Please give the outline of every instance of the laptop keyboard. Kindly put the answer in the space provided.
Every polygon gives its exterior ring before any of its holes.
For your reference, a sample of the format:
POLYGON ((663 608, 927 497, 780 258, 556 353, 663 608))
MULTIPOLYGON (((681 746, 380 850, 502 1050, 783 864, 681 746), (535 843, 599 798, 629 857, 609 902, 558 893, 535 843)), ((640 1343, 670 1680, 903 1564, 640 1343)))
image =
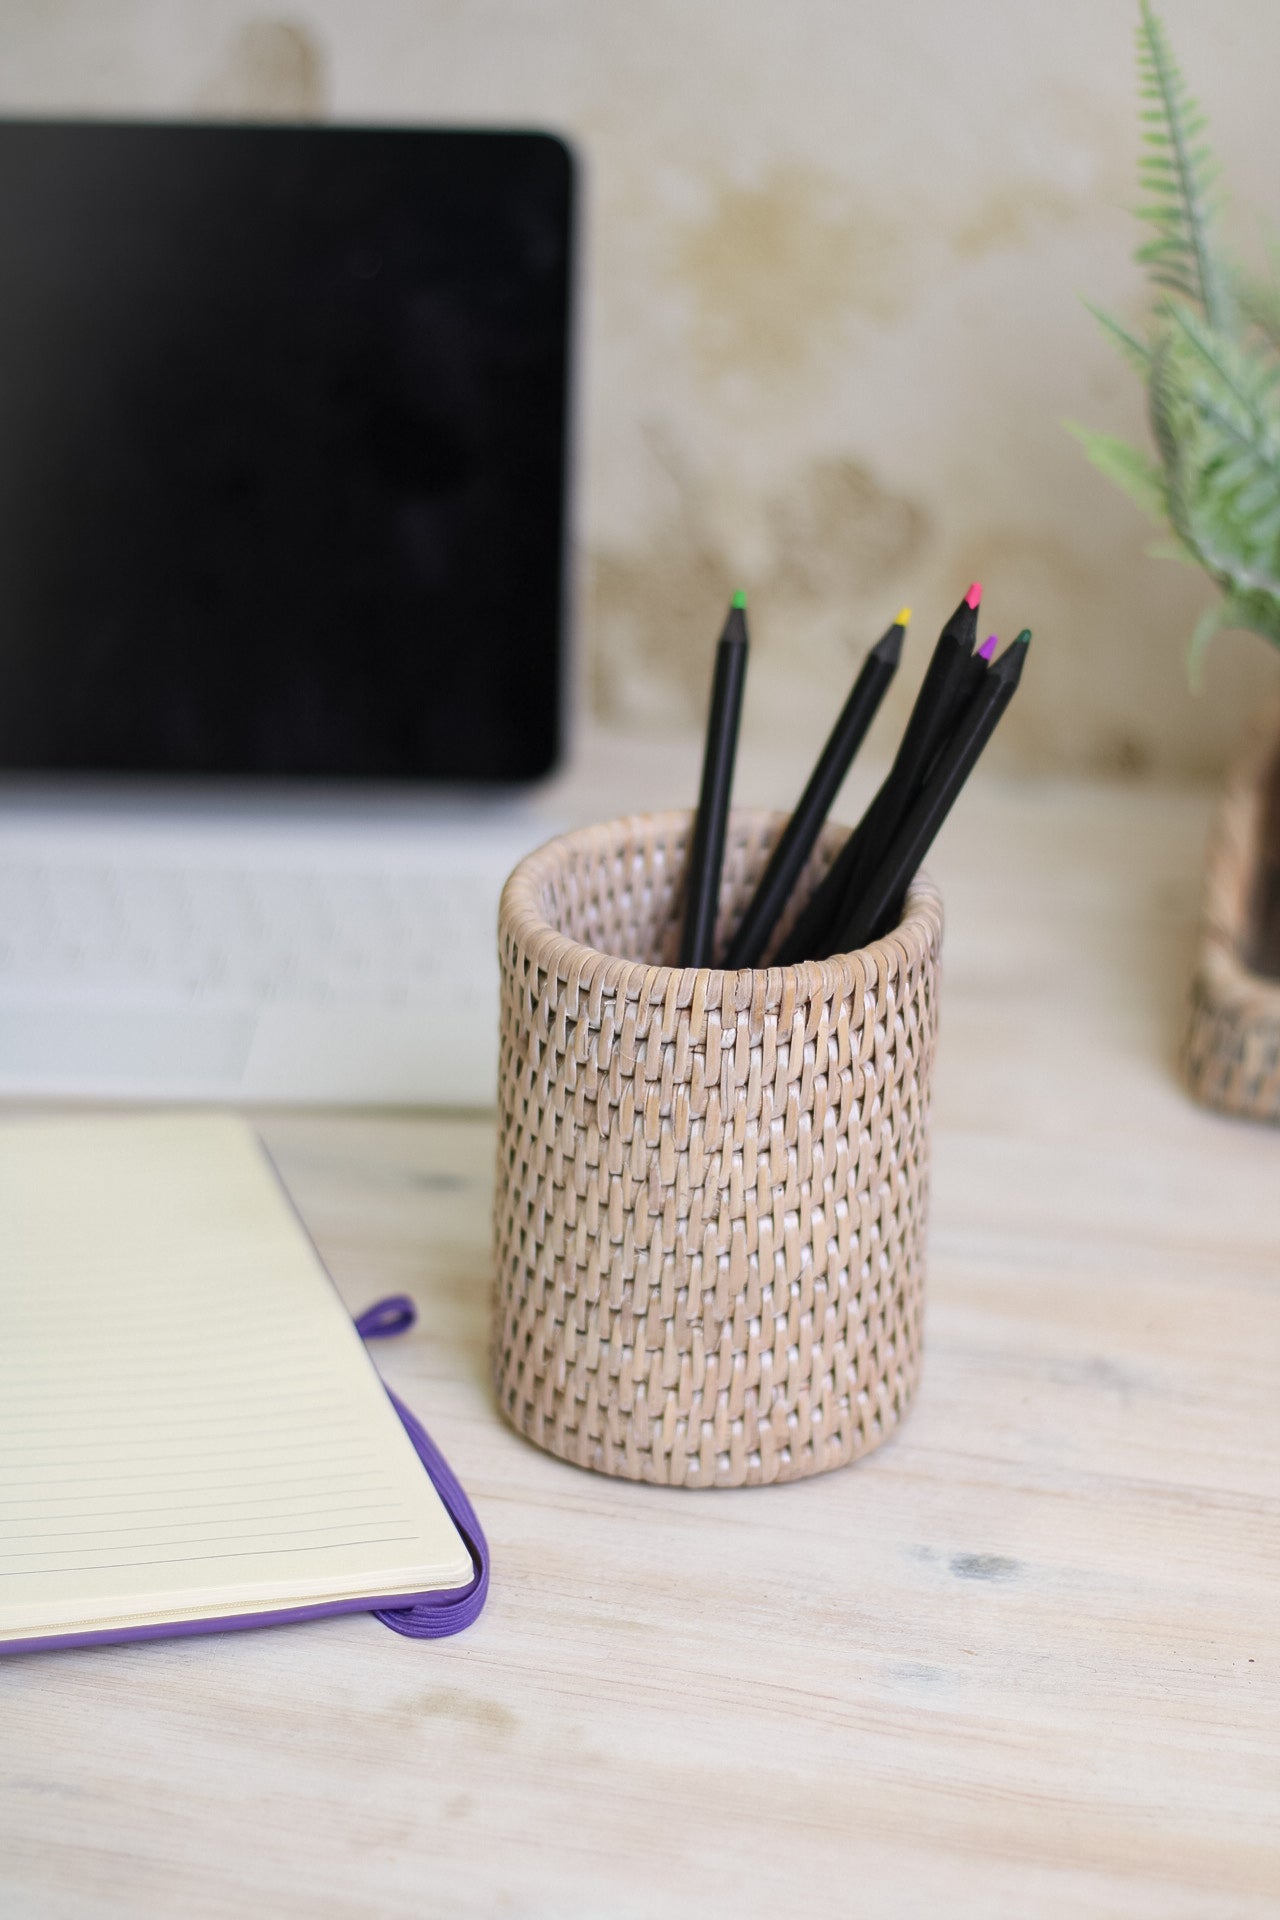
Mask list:
POLYGON ((498 892, 492 875, 460 870, 441 873, 243 870, 124 864, 110 866, 0 857, 0 987, 39 996, 104 996, 231 1004, 359 1002, 398 1007, 433 999, 443 988, 467 998, 494 947, 498 892))
POLYGON ((497 1072, 499 979, 495 926, 503 881, 522 854, 548 836, 545 818, 524 806, 276 805, 225 802, 182 810, 151 805, 43 808, 18 797, 0 816, 0 1095, 462 1106, 491 1105, 497 1072))

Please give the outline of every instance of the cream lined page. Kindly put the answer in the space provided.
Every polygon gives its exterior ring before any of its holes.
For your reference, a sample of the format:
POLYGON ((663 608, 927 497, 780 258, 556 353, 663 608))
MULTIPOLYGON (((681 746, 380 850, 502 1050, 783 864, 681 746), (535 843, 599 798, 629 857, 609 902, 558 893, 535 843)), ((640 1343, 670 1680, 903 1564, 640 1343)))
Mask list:
POLYGON ((472 1577, 471 1559, 416 1454, 321 1263, 250 1128, 230 1116, 52 1119, 0 1124, 0 1638, 24 1638, 138 1622, 230 1616, 345 1599, 403 1594, 459 1585, 472 1577))

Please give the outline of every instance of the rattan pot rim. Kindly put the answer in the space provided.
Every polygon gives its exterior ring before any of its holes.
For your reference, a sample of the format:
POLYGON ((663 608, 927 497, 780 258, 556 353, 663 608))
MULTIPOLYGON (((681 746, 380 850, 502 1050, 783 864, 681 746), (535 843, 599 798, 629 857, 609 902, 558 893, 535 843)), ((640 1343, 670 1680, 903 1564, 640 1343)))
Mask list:
MULTIPOLYGON (((691 808, 628 814, 557 835, 523 857, 505 883, 499 909, 499 929, 555 977, 597 983, 611 990, 636 990, 663 998, 674 988, 676 1004, 686 1004, 700 984, 705 992, 713 980, 737 989, 731 996, 746 1006, 765 982, 765 998, 772 1001, 784 982, 806 999, 849 994, 867 974, 920 962, 940 944, 943 917, 940 893, 923 869, 909 887, 902 920, 881 938, 851 952, 788 965, 741 969, 705 968, 639 960, 604 952, 562 932, 545 914, 545 891, 562 873, 573 856, 622 851, 638 838, 670 843, 687 833, 693 817, 691 808)), ((789 816, 774 809, 734 809, 734 819, 757 826, 782 824, 789 816)), ((835 851, 849 830, 829 823, 823 834, 835 851)))

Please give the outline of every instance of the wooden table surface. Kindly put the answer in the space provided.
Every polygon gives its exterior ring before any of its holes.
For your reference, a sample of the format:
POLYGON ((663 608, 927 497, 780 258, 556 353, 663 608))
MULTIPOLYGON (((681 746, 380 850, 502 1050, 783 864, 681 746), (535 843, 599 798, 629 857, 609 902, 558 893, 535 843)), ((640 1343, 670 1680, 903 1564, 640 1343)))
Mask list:
POLYGON ((1173 1074, 1207 801, 1172 790, 986 782, 964 800, 932 865, 947 901, 924 1380, 915 1411, 879 1456, 814 1481, 757 1491, 681 1493, 611 1482, 549 1459, 502 1426, 487 1384, 491 1124, 485 1116, 270 1114, 261 1127, 351 1307, 403 1288, 420 1302, 420 1327, 377 1351, 386 1376, 424 1417, 471 1491, 493 1547, 493 1595, 478 1625, 453 1641, 414 1644, 363 1616, 194 1640, 36 1656, 0 1663, 0 1914, 51 1915, 494 1916, 811 1915, 1142 1916, 1158 1920, 1280 1915, 1280 1135, 1194 1109, 1173 1074))

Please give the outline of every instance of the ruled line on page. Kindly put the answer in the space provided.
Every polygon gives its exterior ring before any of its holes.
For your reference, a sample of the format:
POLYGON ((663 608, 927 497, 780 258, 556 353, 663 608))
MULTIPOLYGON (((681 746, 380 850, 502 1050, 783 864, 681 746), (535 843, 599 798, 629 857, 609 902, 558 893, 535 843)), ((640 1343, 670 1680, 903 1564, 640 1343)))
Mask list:
MULTIPOLYGON (((212 1302, 201 1318, 210 1339, 241 1337, 249 1329, 268 1337, 291 1340, 296 1330, 292 1314, 283 1307, 267 1311, 242 1299, 212 1302)), ((163 1288, 148 1298, 106 1305, 100 1300, 96 1311, 86 1302, 84 1320, 93 1322, 105 1338, 116 1332, 145 1340, 151 1335, 154 1315, 168 1304, 163 1288)), ((56 1337, 65 1332, 65 1315, 59 1310, 33 1313, 27 1305, 15 1303, 9 1309, 12 1322, 21 1327, 24 1337, 56 1337)), ((9 1246, 9 1259, 21 1261, 21 1250, 9 1246)))
MULTIPOLYGON (((129 1442, 114 1443, 108 1439, 67 1443, 71 1451, 44 1452, 37 1448, 24 1449, 20 1447, 7 1450, 10 1454, 31 1453, 51 1466, 77 1465, 75 1454, 87 1452, 95 1459, 121 1467, 156 1459, 155 1447, 133 1452, 122 1452, 118 1449, 129 1442)), ((275 1458, 282 1459, 298 1453, 315 1455, 313 1443, 302 1439, 273 1441, 270 1451, 275 1458)), ((244 1445, 217 1444, 216 1460, 261 1456, 261 1444, 254 1441, 244 1445)), ((346 1458, 363 1454, 372 1457, 373 1451, 365 1443, 357 1442, 343 1449, 340 1454, 331 1452, 321 1457, 346 1458)), ((20 1462, 15 1471, 23 1471, 20 1462)), ((197 1443, 193 1439, 191 1451, 197 1443)))
MULTIPOLYGON (((93 1548, 82 1540, 77 1546, 43 1551, 38 1549, 23 1555, 0 1550, 0 1562, 11 1559, 25 1559, 25 1572, 59 1571, 59 1566, 36 1566, 36 1561, 61 1562, 68 1555, 86 1552, 96 1556, 125 1548, 168 1547, 195 1545, 225 1547, 253 1546, 254 1551, 258 1550, 258 1535, 240 1533, 213 1535, 197 1532, 182 1539, 170 1541, 142 1541, 127 1537, 100 1548, 93 1548)), ((280 1529, 276 1534, 260 1536, 281 1541, 302 1540, 320 1533, 324 1537, 321 1544, 332 1544, 333 1528, 280 1529)), ((363 1534, 367 1531, 388 1524, 384 1521, 364 1523, 348 1522, 345 1531, 363 1534)), ((220 1551, 217 1555, 201 1555, 200 1558, 234 1558, 237 1554, 220 1551)), ((167 1556, 172 1561, 188 1559, 184 1553, 167 1556)), ((395 1538, 411 1538, 410 1532, 395 1538)))
MULTIPOLYGON (((162 1414, 188 1405, 206 1407, 211 1410, 235 1412, 263 1407, 263 1395, 228 1397, 216 1385, 208 1395, 200 1398, 191 1393, 177 1392, 161 1396, 147 1393, 147 1411, 162 1414)), ((335 1388, 317 1395, 311 1387, 298 1402, 290 1398, 288 1390, 272 1387, 270 1404, 300 1416, 310 1412, 321 1418, 327 1409, 349 1404, 335 1388)), ((75 1402, 69 1411, 78 1412, 82 1394, 60 1387, 31 1394, 28 1398, 33 1411, 40 1412, 58 1411, 60 1427, 66 1428, 67 1401, 75 1402)), ((141 1383, 114 1383, 95 1392, 94 1405, 105 1409, 105 1417, 116 1418, 113 1409, 122 1404, 136 1412, 141 1383)), ((18 1412, 18 1425, 27 1418, 21 1407, 5 1392, 5 1413, 18 1412)))
POLYGON ((208 1555, 187 1555, 171 1558, 157 1558, 105 1563, 95 1562, 81 1566, 61 1566, 55 1569, 31 1568, 32 1573, 55 1572, 65 1574, 81 1572, 104 1573, 144 1567, 197 1565, 214 1561, 276 1557, 287 1554, 305 1554, 352 1546, 369 1547, 404 1543, 416 1538, 411 1531, 370 1540, 363 1538, 345 1538, 322 1541, 311 1547, 297 1545, 284 1548, 255 1548, 251 1552, 208 1555))
MULTIPOLYGON (((67 1538, 85 1541, 95 1533, 107 1532, 116 1535, 127 1534, 132 1537, 145 1533, 170 1531, 187 1523, 188 1517, 148 1523, 132 1522, 128 1528, 99 1528, 81 1526, 62 1529, 43 1529, 29 1534, 5 1534, 6 1549, 0 1550, 0 1556, 18 1542, 67 1538)), ((340 1512, 382 1514, 400 1512, 400 1502, 393 1501, 378 1503, 362 1503, 340 1512)), ((279 1517, 286 1519, 303 1517, 295 1509, 292 1513, 287 1510, 279 1517)), ((254 1516, 266 1521, 275 1532, 275 1519, 270 1516, 254 1516)), ((326 1516, 332 1523, 336 1516, 327 1509, 326 1516)), ((208 1507, 201 1502, 201 1513, 208 1513, 208 1507)), ((384 1522, 371 1520, 365 1524, 376 1525, 384 1522)), ((243 1537, 251 1537, 248 1531, 243 1537)))
MULTIPOLYGON (((207 1353, 199 1365, 189 1365, 173 1355, 163 1361, 161 1370, 142 1364, 136 1349, 131 1346, 124 1353, 128 1364, 120 1369, 131 1377, 163 1380, 166 1384, 189 1380, 207 1381, 224 1376, 247 1382, 277 1379, 306 1380, 315 1385, 329 1384, 323 1373, 306 1374, 301 1357, 296 1363, 292 1356, 266 1355, 261 1356, 207 1353)), ((6 1371, 31 1392, 48 1390, 32 1384, 32 1375, 41 1375, 53 1386, 71 1386, 87 1381, 91 1388, 102 1382, 103 1360, 101 1354, 94 1354, 93 1359, 72 1365, 62 1358, 40 1365, 29 1362, 10 1363, 6 1371)), ((175 1329, 175 1339, 180 1338, 181 1329, 175 1329)), ((6 1338, 17 1337, 6 1332, 6 1338)))
MULTIPOLYGON (((277 1483, 281 1491, 262 1497, 283 1499, 289 1497, 290 1490, 310 1483, 329 1487, 340 1481, 378 1479, 377 1470, 360 1470, 356 1472, 344 1471, 338 1474, 309 1475, 304 1478, 291 1476, 277 1483)), ((0 1504, 11 1506, 34 1504, 44 1506, 49 1496, 45 1493, 21 1496, 0 1493, 0 1504)), ((221 1481, 211 1490, 229 1493, 269 1484, 259 1475, 250 1481, 221 1481)), ((123 1492, 115 1476, 100 1476, 95 1481, 73 1476, 59 1483, 75 1488, 97 1484, 108 1484, 123 1492)), ((176 1479, 190 1483, 190 1475, 180 1469, 152 1475, 152 1479, 176 1479)), ((130 1485, 128 1491, 135 1495, 144 1495, 152 1489, 144 1485, 130 1485)), ((155 1488, 156 1493, 171 1493, 178 1490, 173 1488, 155 1488)), ((52 1497, 66 1499, 80 1497, 75 1493, 52 1497)), ((194 1488, 195 1492, 203 1494, 208 1488, 194 1488)))
MULTIPOLYGON (((170 1414, 154 1418, 134 1413, 129 1424, 135 1432, 159 1439, 166 1434, 186 1435, 195 1427, 207 1424, 233 1431, 239 1437, 296 1431, 298 1409, 278 1410, 270 1423, 255 1413, 252 1419, 241 1422, 236 1416, 236 1409, 216 1403, 191 1409, 188 1416, 180 1421, 170 1414)), ((0 1419, 0 1445, 6 1452, 19 1451, 41 1436, 58 1436, 65 1432, 65 1422, 60 1420, 41 1426, 25 1421, 7 1423, 0 1419), (6 1438, 7 1433, 21 1435, 17 1446, 6 1438)), ((360 1423, 350 1416, 339 1419, 325 1419, 326 1431, 336 1432, 346 1429, 359 1430, 360 1423)))
MULTIPOLYGON (((89 1475, 85 1474, 73 1474, 62 1476, 47 1476, 47 1485, 103 1485, 119 1486, 119 1476, 114 1474, 89 1475)), ((149 1470, 149 1480, 177 1479, 192 1483, 194 1475, 217 1472, 216 1467, 190 1467, 149 1470)), ((240 1482, 245 1486, 264 1484, 264 1475, 284 1473, 284 1484, 293 1484, 286 1468, 277 1469, 268 1463, 264 1465, 252 1481, 240 1482)), ((343 1469, 332 1477, 347 1479, 377 1477, 377 1469, 343 1469)), ((20 1484, 30 1484, 29 1478, 20 1484)), ((314 1476, 322 1479, 329 1476, 314 1476)))
MULTIPOLYGON (((296 1493, 261 1495, 222 1501, 210 1501, 201 1496, 201 1511, 207 1513, 225 1507, 238 1511, 260 1506, 277 1507, 286 1518, 292 1513, 306 1510, 306 1502, 323 1501, 327 1509, 340 1504, 345 1495, 335 1498, 331 1490, 321 1494, 300 1494, 296 1493)), ((160 1506, 150 1505, 138 1507, 105 1507, 95 1504, 92 1508, 75 1510, 68 1513, 48 1511, 49 1519, 91 1520, 105 1515, 118 1516, 157 1513, 185 1513, 189 1507, 189 1500, 160 1506)), ((6 1527, 5 1538, 15 1537, 7 1532, 8 1521, 18 1525, 32 1516, 7 1516, 0 1513, 0 1524, 6 1527)), ((25 1503, 47 1509, 45 1499, 32 1497, 25 1503)), ((359 1503, 352 1511, 367 1511, 368 1503, 361 1493, 359 1503)))

